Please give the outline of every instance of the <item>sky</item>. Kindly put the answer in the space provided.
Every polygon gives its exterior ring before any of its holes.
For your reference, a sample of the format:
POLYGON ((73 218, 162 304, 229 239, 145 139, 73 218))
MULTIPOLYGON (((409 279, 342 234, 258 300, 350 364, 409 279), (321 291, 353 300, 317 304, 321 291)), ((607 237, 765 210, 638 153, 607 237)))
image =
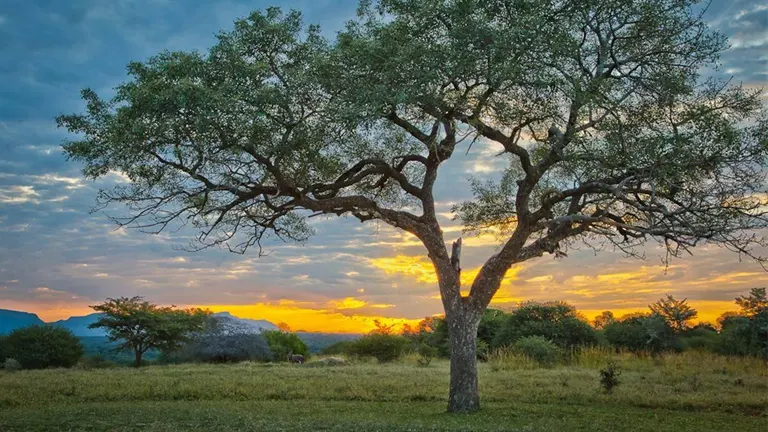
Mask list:
MULTIPOLYGON (((392 324, 410 323, 442 312, 434 272, 423 247, 411 236, 374 222, 362 224, 351 218, 313 220, 316 235, 304 245, 269 243, 269 256, 238 255, 215 249, 192 253, 179 250, 186 242, 184 233, 151 235, 116 228, 102 212, 90 213, 97 190, 126 180, 116 173, 96 182, 83 180, 78 165, 65 160, 60 146, 68 135, 55 127, 56 115, 83 111, 79 90, 87 86, 108 97, 115 86, 126 80, 125 64, 168 50, 207 50, 214 42, 217 31, 231 29, 233 20, 272 5, 302 10, 306 22, 319 24, 329 39, 355 16, 356 2, 347 0, 284 1, 60 0, 1 0, 0 5, 0 149, 0 308, 34 312, 47 321, 93 312, 89 307, 111 297, 140 295, 156 303, 206 307, 243 317, 288 323, 294 330, 346 332, 364 332, 373 328, 375 319, 392 324)), ((768 286, 768 274, 757 264, 714 246, 697 247, 694 256, 678 259, 665 269, 658 246, 648 245, 645 260, 631 259, 610 251, 572 250, 566 259, 538 258, 511 269, 494 301, 494 307, 509 308, 521 301, 566 300, 590 317, 609 309, 618 315, 647 309, 648 304, 667 294, 689 299, 703 321, 714 321, 724 311, 736 309, 732 299, 756 286, 768 286)), ((712 27, 730 36, 731 49, 722 55, 720 69, 716 73, 753 88, 768 87, 768 6, 758 1, 713 0, 705 16, 712 27)), ((468 179, 492 177, 502 166, 490 157, 499 149, 481 142, 443 167, 435 192, 447 243, 462 235, 449 210, 453 204, 470 198, 468 179)), ((498 248, 494 237, 464 237, 463 272, 469 276, 498 248)), ((122 215, 125 209, 110 208, 106 214, 122 215)))

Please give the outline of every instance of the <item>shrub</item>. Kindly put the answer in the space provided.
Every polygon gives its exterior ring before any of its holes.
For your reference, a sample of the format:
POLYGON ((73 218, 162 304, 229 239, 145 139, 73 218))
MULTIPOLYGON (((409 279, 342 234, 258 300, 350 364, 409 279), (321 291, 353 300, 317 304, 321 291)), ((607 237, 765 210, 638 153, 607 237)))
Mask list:
POLYGON ((490 347, 488 343, 483 340, 478 338, 476 341, 476 353, 477 359, 483 361, 487 361, 490 353, 490 347))
POLYGON ((328 346, 324 348, 321 352, 321 354, 328 355, 338 355, 347 353, 353 341, 340 341, 328 346))
POLYGON ((559 347, 570 351, 586 345, 594 345, 598 342, 596 331, 576 310, 573 306, 562 302, 552 302, 544 303, 526 302, 506 317, 503 325, 494 338, 492 347, 498 347, 511 345, 522 338, 533 336, 540 336, 552 342, 559 347))
POLYGON ((263 335, 252 333, 241 333, 239 334, 228 334, 206 335, 196 337, 178 351, 166 357, 164 361, 173 363, 182 362, 205 362, 216 363, 250 361, 268 361, 275 358, 263 335))
POLYGON ((654 355, 667 351, 679 351, 683 348, 680 341, 676 336, 674 331, 662 316, 653 314, 649 315, 639 314, 633 314, 606 325, 604 332, 606 338, 610 344, 617 348, 625 349, 635 353, 650 353, 654 355))
POLYGON ((83 355, 83 348, 78 338, 69 330, 58 327, 43 325, 35 325, 15 330, 8 335, 7 340, 10 356, 14 358, 26 369, 40 369, 50 367, 70 367, 75 365, 83 355))
POLYGON ((371 357, 375 358, 380 362, 387 362, 399 359, 403 354, 409 344, 408 339, 400 335, 376 333, 371 333, 360 338, 350 344, 348 354, 357 357, 362 358, 371 357))
POLYGON ((295 333, 285 332, 277 330, 270 331, 265 331, 261 333, 267 343, 269 348, 273 355, 273 359, 277 361, 287 361, 288 356, 291 354, 299 354, 308 357, 309 351, 307 346, 295 333))
POLYGON ((438 353, 438 349, 429 345, 425 343, 421 343, 418 348, 417 352, 419 356, 417 363, 421 366, 426 367, 430 364, 432 360, 438 353))
POLYGON ((7 342, 7 336, 3 335, 0 335, 0 360, 2 360, 8 358, 10 354, 9 352, 9 348, 7 342))
POLYGON ((541 336, 530 336, 519 339, 513 346, 514 350, 529 357, 534 360, 539 364, 546 367, 550 367, 555 365, 561 356, 561 351, 559 347, 552 342, 541 336))
POLYGON ((607 364, 604 368, 600 370, 600 383, 602 387, 606 393, 611 393, 615 387, 619 385, 620 381, 621 369, 619 365, 615 362, 611 360, 607 364))
POLYGON ((21 364, 15 359, 11 358, 7 358, 3 363, 2 365, 4 370, 11 372, 19 370, 22 368, 21 364))
POLYGON ((103 355, 97 354, 98 355, 88 356, 84 357, 78 364, 78 367, 85 369, 98 369, 116 367, 117 363, 114 362, 105 358, 103 355))

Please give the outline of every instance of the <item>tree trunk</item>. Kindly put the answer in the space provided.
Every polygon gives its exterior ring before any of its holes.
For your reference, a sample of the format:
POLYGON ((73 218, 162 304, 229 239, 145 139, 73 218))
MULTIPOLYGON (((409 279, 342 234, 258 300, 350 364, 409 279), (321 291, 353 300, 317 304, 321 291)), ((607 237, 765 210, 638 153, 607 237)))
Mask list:
POLYGON ((142 354, 142 353, 139 349, 135 350, 135 367, 137 367, 137 368, 141 366, 142 354))
MULTIPOLYGON (((459 316, 449 320, 449 329, 451 349, 450 372, 450 383, 448 412, 455 413, 467 413, 477 411, 480 407, 479 398, 476 347, 477 330, 480 321, 471 316, 459 316)), ((469 315, 468 311, 463 314, 469 315)))

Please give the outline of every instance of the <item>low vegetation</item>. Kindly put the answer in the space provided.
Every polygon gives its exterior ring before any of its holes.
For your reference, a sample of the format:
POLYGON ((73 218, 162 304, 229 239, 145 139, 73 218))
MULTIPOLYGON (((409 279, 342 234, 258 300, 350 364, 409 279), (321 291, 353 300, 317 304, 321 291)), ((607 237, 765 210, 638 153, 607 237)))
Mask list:
POLYGON ((759 359, 693 352, 666 355, 661 360, 607 349, 585 349, 570 363, 544 368, 521 357, 495 358, 480 364, 481 387, 485 402, 482 414, 460 417, 444 415, 449 365, 447 360, 434 358, 428 368, 418 367, 419 356, 409 354, 394 362, 354 361, 343 367, 312 367, 319 359, 303 365, 245 362, 234 364, 191 364, 128 368, 0 372, 0 431, 40 430, 156 430, 160 431, 195 430, 388 430, 447 430, 484 431, 488 430, 653 431, 763 431, 768 423, 768 370, 759 359), (621 368, 620 384, 607 393, 601 383, 601 370, 611 361, 621 368), (503 362, 504 368, 493 369, 494 362, 503 362))

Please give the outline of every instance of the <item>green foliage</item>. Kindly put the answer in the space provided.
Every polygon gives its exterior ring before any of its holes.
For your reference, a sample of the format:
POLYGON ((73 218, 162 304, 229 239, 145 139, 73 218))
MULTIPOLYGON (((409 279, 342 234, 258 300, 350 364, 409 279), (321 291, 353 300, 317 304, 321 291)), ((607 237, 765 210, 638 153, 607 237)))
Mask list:
POLYGON ((613 389, 620 384, 620 377, 622 372, 619 364, 613 361, 609 361, 605 367, 600 370, 600 383, 602 387, 606 393, 612 393, 613 389))
POLYGON ((328 355, 337 355, 344 354, 348 352, 351 345, 354 341, 339 341, 322 349, 321 354, 328 355))
POLYGON ((34 325, 14 330, 8 335, 6 341, 10 357, 18 361, 24 369, 41 369, 51 367, 73 367, 83 355, 83 348, 79 341, 69 330, 57 327, 45 325, 34 325))
POLYGON ((86 356, 78 363, 77 367, 84 369, 99 369, 116 367, 117 363, 108 359, 102 355, 95 355, 91 356, 86 356))
POLYGON ((684 332, 680 337, 680 339, 684 349, 703 350, 703 351, 716 352, 722 344, 721 340, 721 336, 714 327, 706 323, 702 324, 700 323, 684 332))
POLYGON ((737 305, 741 308, 741 313, 745 316, 752 317, 768 310, 768 298, 766 295, 766 288, 752 288, 748 296, 739 296, 736 300, 737 305))
POLYGON ((6 358, 2 364, 2 368, 6 371, 8 372, 12 372, 20 370, 22 367, 21 365, 16 359, 12 358, 6 358))
POLYGON ((562 302, 537 303, 533 302, 527 302, 520 305, 517 309, 507 316, 502 328, 497 333, 493 343, 494 348, 513 344, 519 339, 530 336, 540 336, 552 342, 561 348, 568 350, 576 349, 582 346, 596 344, 597 336, 595 331, 577 312, 573 306, 562 302))
POLYGON ((674 331, 663 316, 652 314, 648 315, 642 314, 634 314, 623 317, 619 320, 609 324, 605 328, 604 333, 607 340, 615 347, 625 349, 635 353, 649 353, 655 355, 672 350, 680 350, 682 346, 674 331))
POLYGON ((407 338, 413 347, 419 347, 422 343, 437 348, 439 357, 450 357, 450 347, 448 327, 444 316, 436 316, 434 317, 428 317, 418 323, 415 329, 407 325, 403 329, 403 336, 407 338))
POLYGON ((308 358, 309 354, 309 350, 306 344, 301 340, 297 334, 278 330, 263 331, 261 335, 267 342, 269 349, 272 353, 273 360, 278 361, 287 361, 289 355, 294 354, 302 355, 308 358))
POLYGON ((534 360, 539 364, 546 367, 552 367, 562 358, 562 350, 556 344, 542 336, 536 336, 526 336, 519 339, 512 345, 513 349, 522 354, 534 360))
POLYGON ((661 315, 666 320, 668 325, 678 334, 684 332, 689 326, 689 321, 697 317, 698 312, 685 302, 688 299, 678 300, 669 294, 667 296, 650 305, 649 308, 653 314, 661 315))
POLYGON ((615 317, 611 311, 604 311, 599 315, 594 318, 592 323, 593 327, 597 330, 604 330, 605 326, 615 321, 615 317))
POLYGON ((477 336, 478 340, 484 342, 489 347, 493 345, 494 341, 504 325, 507 315, 505 312, 497 309, 486 309, 484 312, 479 325, 477 336))
POLYGON ((381 363, 389 362, 397 360, 402 357, 409 345, 408 339, 402 335, 388 334, 374 331, 353 342, 349 345, 347 354, 361 358, 375 358, 381 363))
POLYGON ((9 348, 7 342, 7 336, 5 335, 0 335, 0 361, 2 361, 7 358, 8 358, 9 354, 9 348))
POLYGON ((143 354, 153 348, 169 353, 179 349, 188 339, 190 335, 202 329, 210 312, 199 309, 180 310, 173 307, 162 307, 146 301, 140 296, 130 298, 122 297, 115 299, 109 298, 105 303, 91 307, 102 314, 97 321, 88 327, 93 328, 106 328, 110 340, 115 342, 121 341, 116 349, 132 350, 135 357, 135 366, 140 366, 143 354))
POLYGON ((438 352, 438 349, 425 343, 421 343, 418 348, 417 353, 419 357, 417 360, 417 362, 420 366, 425 367, 429 366, 433 358, 437 356, 438 352))

